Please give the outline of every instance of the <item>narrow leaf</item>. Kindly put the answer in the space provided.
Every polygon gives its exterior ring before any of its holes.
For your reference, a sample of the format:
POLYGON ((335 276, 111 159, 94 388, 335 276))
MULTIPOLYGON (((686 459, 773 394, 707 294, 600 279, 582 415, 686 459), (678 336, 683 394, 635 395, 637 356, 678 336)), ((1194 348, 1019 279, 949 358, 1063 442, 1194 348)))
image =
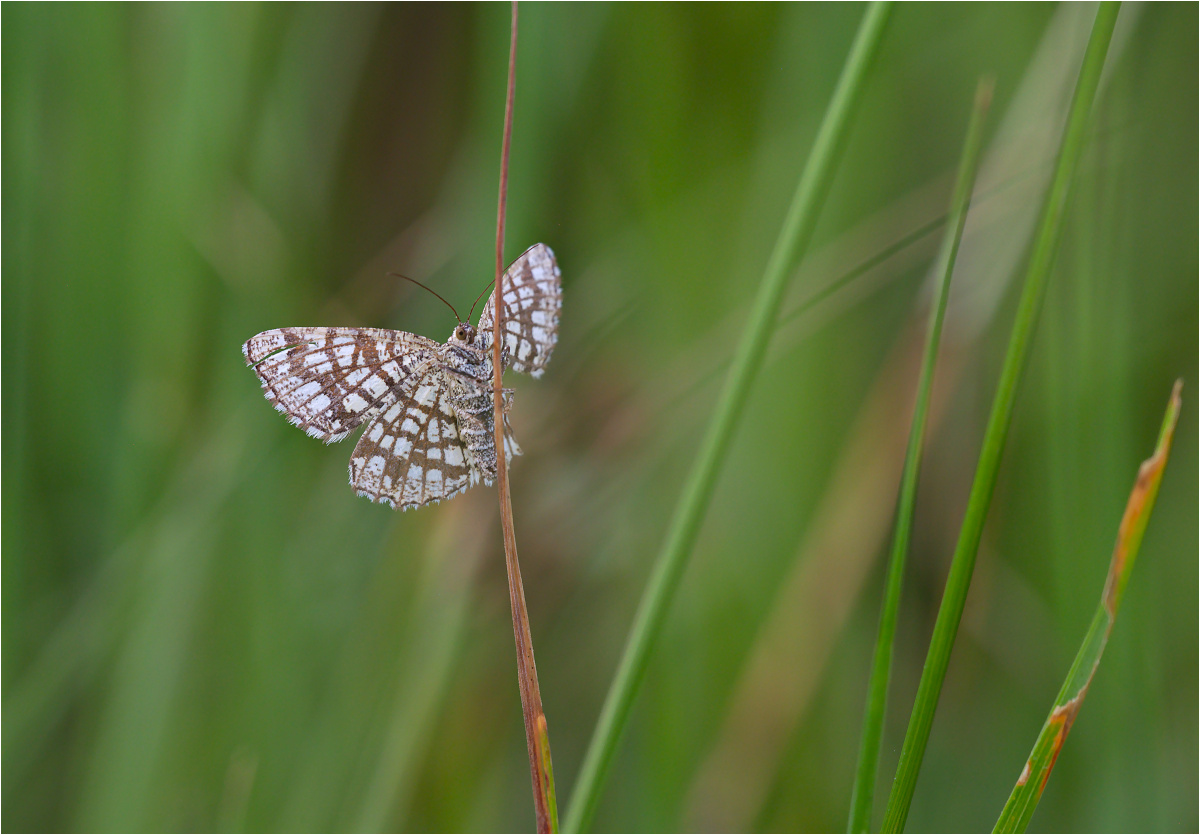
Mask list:
POLYGON ((567 814, 566 829, 574 833, 588 826, 595 814, 600 794, 635 697, 644 677, 650 652, 675 594, 713 492, 719 472, 775 326, 787 281, 807 248, 837 164, 846 145, 850 122, 861 98, 867 72, 876 53, 891 8, 889 3, 872 3, 864 17, 823 120, 765 272, 752 311, 692 469, 684 485, 664 543, 644 593, 624 651, 584 759, 567 814))
POLYGON ((997 822, 993 832, 1021 832, 1025 831, 1043 792, 1047 781, 1094 676, 1109 637, 1158 492, 1180 410, 1182 381, 1177 381, 1173 389, 1154 454, 1142 463, 1120 524, 1104 591, 1086 636, 1018 780, 997 822))
POLYGON ((919 471, 935 365, 949 292, 950 282, 972 195, 982 143, 984 121, 992 97, 993 81, 985 78, 978 86, 951 203, 950 219, 938 258, 936 274, 940 276, 936 299, 931 312, 918 385, 918 391, 901 480, 894 537, 887 576, 885 596, 871 672, 848 828, 849 832, 868 832, 872 808, 904 570, 909 544, 919 471))
POLYGON ((965 513, 901 753, 883 825, 884 831, 897 832, 904 828, 972 576, 977 551, 1008 432, 1018 384, 1061 233, 1070 188, 1085 141, 1098 85, 1119 9, 1119 3, 1106 2, 1099 6, 1069 111, 1053 177, 1041 214, 1026 276, 965 513))
POLYGON ((549 833, 559 833, 559 823, 556 794, 548 733, 548 725, 544 714, 540 714, 537 718, 536 726, 542 769, 542 791, 546 798, 549 815, 549 833))

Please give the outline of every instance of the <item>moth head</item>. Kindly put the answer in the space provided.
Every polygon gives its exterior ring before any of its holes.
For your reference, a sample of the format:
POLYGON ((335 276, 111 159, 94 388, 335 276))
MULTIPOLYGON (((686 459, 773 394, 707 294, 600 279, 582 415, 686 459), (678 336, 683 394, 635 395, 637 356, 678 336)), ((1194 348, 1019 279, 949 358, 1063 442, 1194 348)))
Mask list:
POLYGON ((469 324, 461 321, 456 327, 450 338, 453 341, 469 344, 474 341, 476 334, 475 328, 469 324))

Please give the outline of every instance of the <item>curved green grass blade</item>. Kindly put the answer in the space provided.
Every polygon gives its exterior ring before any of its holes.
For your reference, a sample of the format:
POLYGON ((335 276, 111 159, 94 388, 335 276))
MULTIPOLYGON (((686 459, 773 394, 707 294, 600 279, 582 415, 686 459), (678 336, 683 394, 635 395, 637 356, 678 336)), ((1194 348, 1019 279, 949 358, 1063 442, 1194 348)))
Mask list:
POLYGON ((1015 320, 987 427, 968 503, 900 757, 884 820, 883 831, 898 832, 904 827, 967 594, 982 531, 1006 439, 1018 383, 1061 232, 1070 186, 1084 145, 1099 81, 1119 9, 1119 3, 1105 2, 1098 9, 1071 105, 1051 185, 1043 208, 1015 320))
POLYGON ((566 818, 566 830, 574 833, 588 826, 595 813, 601 791, 637 691, 644 676, 649 654, 680 580, 695 541, 718 475, 756 373, 761 366, 777 316, 787 281, 807 247, 837 163, 845 147, 850 120, 861 97, 867 72, 877 51, 890 10, 890 3, 872 3, 863 19, 816 138, 779 237, 769 261, 750 318, 698 454, 675 511, 663 549, 659 555, 586 754, 566 818))
POLYGON ((1085 638, 1017 782, 995 825, 994 832, 1024 832, 1036 808, 1061 749, 1086 695, 1105 648, 1155 501, 1169 454, 1173 436, 1180 410, 1182 381, 1176 381, 1153 455, 1142 463, 1120 525, 1103 594, 1085 638))
POLYGON ((949 292, 950 282, 972 195, 982 145, 983 127, 992 96, 993 81, 986 79, 979 83, 951 202, 950 219, 938 258, 936 272, 940 277, 935 303, 931 311, 918 385, 918 392, 907 446, 897 510, 895 532, 888 570, 884 603, 873 661, 848 825, 849 832, 868 832, 872 808, 903 577, 910 537, 918 477, 934 371, 949 292))

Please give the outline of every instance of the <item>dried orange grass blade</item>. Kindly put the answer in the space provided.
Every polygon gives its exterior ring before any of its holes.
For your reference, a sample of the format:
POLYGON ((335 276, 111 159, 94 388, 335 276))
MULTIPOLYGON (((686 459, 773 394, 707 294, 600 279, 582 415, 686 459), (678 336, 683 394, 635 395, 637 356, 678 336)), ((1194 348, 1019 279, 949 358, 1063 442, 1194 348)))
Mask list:
POLYGON ((1138 476, 1121 522, 1104 595, 1104 604, 1111 617, 1115 617, 1131 569, 1142 540, 1152 507, 1156 498, 1169 452, 1181 404, 1182 380, 1176 380, 1154 455, 1140 465, 1138 476))
POLYGON ((1032 752, 994 828, 994 832, 1023 832, 1027 827, 1093 678, 1108 639, 1131 571, 1136 559, 1164 472, 1181 406, 1182 381, 1176 381, 1153 455, 1142 463, 1120 525, 1103 595, 1083 643, 1051 712, 1039 735, 1032 752))

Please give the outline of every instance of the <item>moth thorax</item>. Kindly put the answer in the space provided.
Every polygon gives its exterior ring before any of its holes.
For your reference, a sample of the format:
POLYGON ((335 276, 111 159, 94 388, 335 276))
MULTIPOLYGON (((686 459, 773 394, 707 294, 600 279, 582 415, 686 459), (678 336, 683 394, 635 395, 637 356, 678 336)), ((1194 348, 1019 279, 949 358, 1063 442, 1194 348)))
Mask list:
POLYGON ((490 374, 490 366, 486 352, 469 343, 462 343, 452 336, 439 353, 442 361, 446 367, 470 377, 481 378, 490 374))

